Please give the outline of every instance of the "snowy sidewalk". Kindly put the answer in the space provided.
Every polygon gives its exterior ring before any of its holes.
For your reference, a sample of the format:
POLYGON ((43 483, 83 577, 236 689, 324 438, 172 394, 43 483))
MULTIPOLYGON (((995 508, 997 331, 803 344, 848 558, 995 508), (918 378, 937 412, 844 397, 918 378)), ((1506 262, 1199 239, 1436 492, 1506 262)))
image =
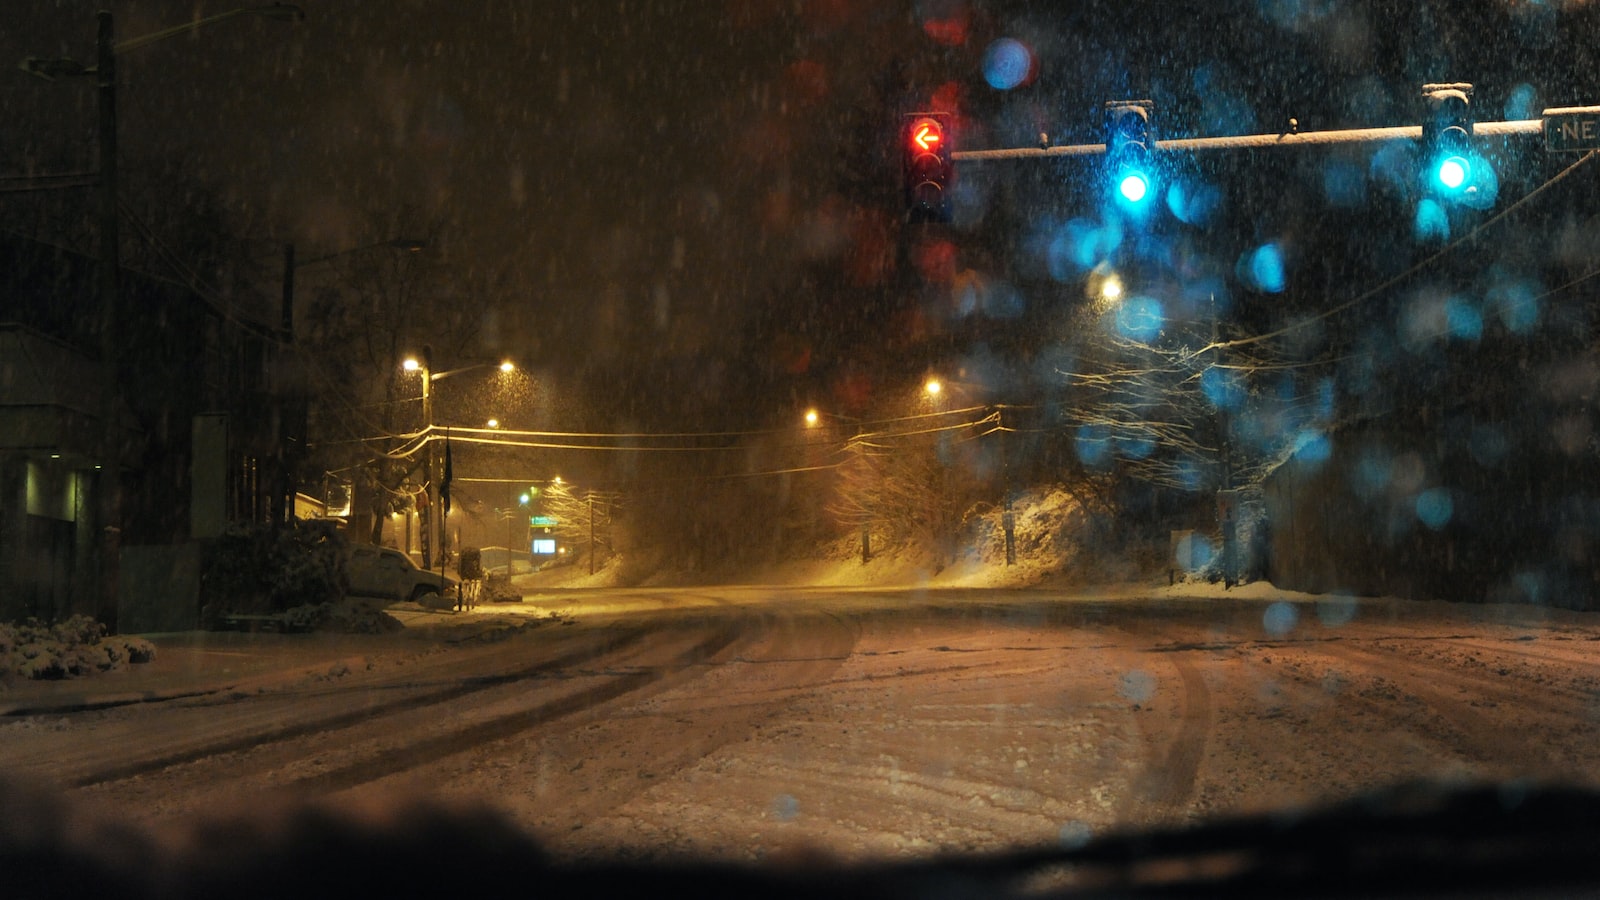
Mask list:
POLYGON ((156 645, 156 654, 149 663, 127 664, 116 670, 60 680, 0 680, 0 717, 80 711, 227 691, 252 692, 263 685, 312 672, 326 672, 342 663, 414 647, 420 642, 439 640, 453 642, 496 625, 497 617, 418 610, 391 609, 389 613, 406 625, 402 631, 381 635, 320 633, 300 634, 191 631, 141 635, 156 645))

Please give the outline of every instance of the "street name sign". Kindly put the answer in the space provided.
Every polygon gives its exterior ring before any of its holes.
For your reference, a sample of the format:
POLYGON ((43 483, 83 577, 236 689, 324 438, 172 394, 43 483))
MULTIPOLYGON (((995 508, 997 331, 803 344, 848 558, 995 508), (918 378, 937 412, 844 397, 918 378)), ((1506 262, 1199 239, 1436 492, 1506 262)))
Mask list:
POLYGON ((1600 150, 1600 107, 1546 109, 1543 114, 1546 149, 1551 152, 1575 152, 1600 150))

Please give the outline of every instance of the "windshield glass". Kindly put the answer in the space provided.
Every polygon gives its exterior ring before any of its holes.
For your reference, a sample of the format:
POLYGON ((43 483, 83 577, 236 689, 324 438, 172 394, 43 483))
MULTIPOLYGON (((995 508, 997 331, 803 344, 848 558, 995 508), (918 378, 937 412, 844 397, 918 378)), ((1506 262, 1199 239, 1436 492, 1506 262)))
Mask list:
POLYGON ((1037 0, 620 0, 610 3, 301 3, 9 0, 0 48, 0 757, 7 776, 95 814, 200 842, 211 816, 259 816, 264 803, 371 809, 418 803, 485 809, 559 860, 881 861, 1088 845, 1110 835, 1314 809, 1409 783, 1594 785, 1600 481, 1596 452, 1600 6, 1583 1, 1054 3, 1037 0))

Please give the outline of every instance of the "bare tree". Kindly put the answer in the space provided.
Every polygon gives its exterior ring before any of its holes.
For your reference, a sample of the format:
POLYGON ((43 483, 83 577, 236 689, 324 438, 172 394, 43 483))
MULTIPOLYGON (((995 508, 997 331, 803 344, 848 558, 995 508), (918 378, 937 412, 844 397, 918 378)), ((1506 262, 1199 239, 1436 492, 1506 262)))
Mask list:
POLYGON ((938 567, 949 563, 957 551, 965 514, 975 503, 994 498, 998 485, 997 447, 984 446, 979 440, 998 423, 998 414, 983 408, 972 408, 899 420, 880 430, 864 431, 846 442, 846 459, 840 464, 837 491, 828 508, 837 521, 851 528, 870 529, 888 542, 920 542, 933 551, 938 567))
POLYGON ((1232 347, 1201 331, 1213 326, 1173 327, 1153 334, 1129 336, 1115 325, 1102 322, 1083 329, 1095 338, 1086 342, 1073 370, 1061 372, 1070 390, 1061 421, 1072 432, 1077 458, 1087 470, 1118 473, 1151 484, 1190 492, 1253 486, 1281 457, 1327 421, 1331 411, 1313 367, 1290 359, 1269 341, 1249 342, 1232 347))
MULTIPOLYGON (((432 252, 408 252, 380 245, 360 253, 341 254, 328 261, 304 307, 298 330, 309 373, 308 429, 315 451, 311 465, 323 471, 349 475, 357 490, 352 515, 368 521, 371 541, 381 544, 383 524, 389 513, 411 509, 426 487, 428 476, 421 464, 421 443, 409 438, 424 428, 419 375, 401 370, 402 359, 431 345, 436 365, 460 357, 473 342, 479 322, 466 303, 450 296, 458 282, 447 260, 432 252)), ((375 223, 373 229, 395 230, 393 223, 375 223)))
POLYGON ((546 488, 541 499, 541 511, 555 520, 554 532, 562 546, 585 547, 590 554, 615 553, 612 532, 613 517, 622 499, 618 493, 588 490, 574 491, 571 485, 557 481, 546 488))

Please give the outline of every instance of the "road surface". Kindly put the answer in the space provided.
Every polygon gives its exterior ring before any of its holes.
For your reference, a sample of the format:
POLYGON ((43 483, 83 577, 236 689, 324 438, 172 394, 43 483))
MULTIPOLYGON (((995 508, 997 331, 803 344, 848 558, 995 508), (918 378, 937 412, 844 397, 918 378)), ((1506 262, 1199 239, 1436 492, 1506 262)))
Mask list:
POLYGON ((1116 829, 1182 823, 1327 801, 1413 779, 1505 780, 1526 776, 1592 786, 1599 771, 1600 616, 1541 609, 1282 596, 1264 587, 1199 597, 1157 589, 1117 593, 743 588, 573 591, 534 596, 516 609, 480 610, 457 621, 497 626, 449 632, 451 639, 353 638, 310 666, 173 699, 0 716, 0 765, 15 778, 55 782, 92 809, 149 826, 192 826, 204 817, 294 799, 373 809, 416 797, 493 805, 565 859, 612 853, 651 859, 684 855, 741 861, 812 850, 847 861, 1077 841, 1116 829))

